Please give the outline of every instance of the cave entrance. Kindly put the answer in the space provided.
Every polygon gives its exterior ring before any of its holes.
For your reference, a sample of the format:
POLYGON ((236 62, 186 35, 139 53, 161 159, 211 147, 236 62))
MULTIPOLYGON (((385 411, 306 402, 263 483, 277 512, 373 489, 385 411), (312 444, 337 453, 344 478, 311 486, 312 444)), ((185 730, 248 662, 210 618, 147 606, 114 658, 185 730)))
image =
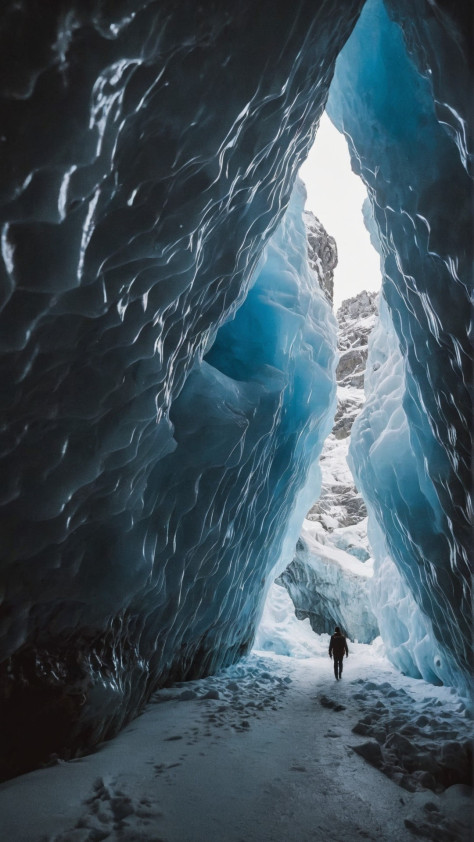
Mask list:
POLYGON ((370 225, 372 213, 365 185, 352 170, 347 141, 324 112, 312 150, 299 173, 307 189, 306 222, 311 252, 322 248, 319 243, 312 249, 312 237, 317 244, 317 224, 322 224, 337 245, 337 264, 334 269, 333 288, 330 278, 325 289, 326 297, 331 298, 338 323, 338 346, 340 358, 336 374, 338 394, 338 405, 333 429, 324 446, 320 459, 322 478, 321 494, 306 516, 293 560, 271 587, 257 636, 256 646, 296 657, 307 656, 326 649, 327 639, 316 635, 329 635, 338 624, 352 640, 370 644, 380 632, 369 605, 369 582, 373 574, 373 564, 367 536, 367 512, 361 495, 358 491, 347 460, 352 424, 364 405, 364 375, 367 359, 368 339, 377 319, 377 300, 382 281, 379 255, 373 244, 366 224, 370 225))

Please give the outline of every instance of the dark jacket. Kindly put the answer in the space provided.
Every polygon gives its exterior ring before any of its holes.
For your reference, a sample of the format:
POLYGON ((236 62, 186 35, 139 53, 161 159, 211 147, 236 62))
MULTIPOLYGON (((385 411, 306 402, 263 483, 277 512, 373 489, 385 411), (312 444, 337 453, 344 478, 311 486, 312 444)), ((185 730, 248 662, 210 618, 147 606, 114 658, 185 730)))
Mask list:
POLYGON ((348 648, 346 639, 344 635, 335 633, 331 636, 329 648, 329 655, 333 654, 337 658, 342 658, 344 654, 348 655, 348 648))

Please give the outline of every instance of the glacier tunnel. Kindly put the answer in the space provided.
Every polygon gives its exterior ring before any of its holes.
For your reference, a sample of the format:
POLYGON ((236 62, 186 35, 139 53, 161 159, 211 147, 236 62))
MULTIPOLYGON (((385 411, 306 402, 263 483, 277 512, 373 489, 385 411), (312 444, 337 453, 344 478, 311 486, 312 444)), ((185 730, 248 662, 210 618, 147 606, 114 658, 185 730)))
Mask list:
MULTIPOLYGON (((393 560, 390 573, 422 613, 438 656, 427 675, 462 688, 469 680, 471 635, 469 546, 470 434, 470 289, 472 285, 471 4, 431 0, 260 1, 81 0, 6 0, 0 13, 1 175, 0 341, 1 345, 1 717, 4 733, 3 778, 33 768, 54 752, 68 758, 117 733, 167 681, 203 676, 239 658, 251 648, 268 583, 291 559, 303 517, 319 490, 318 457, 335 415, 335 317, 307 268, 302 189, 296 178, 325 108, 349 142, 354 167, 367 186, 382 259, 384 308, 370 373, 371 396, 353 434, 350 458, 373 520, 373 542, 393 560)), ((414 649, 412 668, 425 669, 414 649)))

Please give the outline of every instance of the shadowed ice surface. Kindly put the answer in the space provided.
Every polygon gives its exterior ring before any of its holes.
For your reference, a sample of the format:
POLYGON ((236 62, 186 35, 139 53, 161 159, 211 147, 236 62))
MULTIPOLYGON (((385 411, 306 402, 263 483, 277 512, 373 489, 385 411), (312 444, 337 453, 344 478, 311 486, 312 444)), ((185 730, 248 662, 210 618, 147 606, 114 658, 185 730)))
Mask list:
MULTIPOLYGON (((138 710, 156 687, 173 678, 196 677, 238 658, 251 644, 270 569, 292 555, 298 527, 318 485, 312 464, 321 446, 333 407, 335 330, 330 312, 306 267, 301 190, 285 218, 296 177, 324 107, 335 61, 356 22, 362 2, 207 2, 64 0, 45 3, 5 1, 0 32, 1 183, 0 192, 0 332, 2 613, 0 630, 2 722, 6 724, 5 775, 29 768, 55 752, 74 752, 115 733, 138 710)), ((343 90, 352 101, 353 141, 373 200, 385 257, 385 291, 405 366, 404 410, 422 495, 379 472, 367 495, 394 558, 455 668, 466 670, 469 623, 465 547, 467 328, 466 269, 470 239, 462 114, 465 56, 457 18, 440 6, 422 2, 405 32, 420 67, 408 60, 401 32, 374 3, 342 62, 333 99, 344 111, 343 90), (377 38, 359 63, 368 20, 377 38), (432 73, 438 105, 435 110, 428 72, 436 56, 442 69, 432 73), (373 105, 361 94, 371 90, 373 105)), ((356 458, 362 475, 366 459, 361 447, 356 458)), ((394 13, 404 16, 405 4, 393 2, 394 13)))
POLYGON ((388 306, 369 360, 366 382, 370 399, 352 433, 351 463, 371 516, 378 525, 376 544, 380 561, 385 557, 384 542, 401 575, 400 625, 385 623, 398 664, 403 661, 411 674, 446 677, 460 671, 467 677, 470 669, 471 627, 469 554, 470 538, 470 396, 471 372, 469 334, 472 280, 471 191, 466 129, 467 112, 458 112, 468 87, 468 32, 461 3, 450 22, 442 8, 407 15, 404 4, 368 1, 355 31, 340 55, 328 105, 329 114, 348 137, 354 167, 367 184, 378 232, 384 273, 383 294, 388 306), (411 637, 403 623, 408 590, 427 618, 435 637, 420 658, 420 632, 411 637), (412 655, 401 657, 403 647, 412 655))

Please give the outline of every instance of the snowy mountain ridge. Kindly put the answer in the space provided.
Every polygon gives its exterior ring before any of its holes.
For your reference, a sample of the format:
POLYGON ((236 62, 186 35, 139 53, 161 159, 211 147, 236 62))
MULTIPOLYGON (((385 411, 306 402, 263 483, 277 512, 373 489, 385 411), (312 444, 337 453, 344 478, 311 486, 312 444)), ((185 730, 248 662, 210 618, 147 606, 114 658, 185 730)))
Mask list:
POLYGON ((364 373, 367 357, 368 339, 377 319, 377 293, 363 292, 343 302, 337 313, 338 325, 338 347, 341 353, 337 371, 337 389, 338 405, 333 429, 326 441, 321 456, 322 486, 320 498, 310 510, 304 523, 293 561, 275 582, 285 587, 290 595, 299 619, 309 618, 313 631, 320 634, 332 631, 334 625, 340 625, 352 639, 370 643, 379 633, 378 624, 371 609, 369 591, 373 568, 367 535, 367 512, 362 498, 356 487, 347 460, 350 430, 364 403, 364 373))
POLYGON ((335 240, 325 229, 321 222, 311 211, 304 210, 304 220, 307 236, 307 252, 309 265, 317 277, 321 288, 328 302, 333 306, 334 278, 334 270, 338 261, 337 245, 335 240))
POLYGON ((333 430, 325 443, 321 457, 322 481, 321 497, 308 513, 308 520, 317 521, 329 532, 360 523, 367 515, 362 498, 355 486, 353 477, 346 460, 349 444, 349 437, 353 422, 361 410, 365 400, 364 391, 364 374, 367 358, 369 336, 375 325, 377 316, 377 294, 363 291, 357 295, 343 302, 337 313, 338 327, 338 346, 340 357, 336 372, 338 401, 333 430))

